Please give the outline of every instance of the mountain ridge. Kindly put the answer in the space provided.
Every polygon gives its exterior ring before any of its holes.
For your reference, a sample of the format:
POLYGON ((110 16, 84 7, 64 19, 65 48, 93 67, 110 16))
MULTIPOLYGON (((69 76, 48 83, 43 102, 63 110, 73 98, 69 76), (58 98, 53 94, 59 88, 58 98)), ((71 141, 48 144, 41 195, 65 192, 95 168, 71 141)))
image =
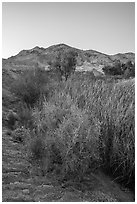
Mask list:
POLYGON ((130 60, 130 61, 135 62, 135 54, 131 52, 125 53, 118 53, 114 55, 110 55, 94 50, 90 49, 88 50, 84 50, 73 47, 70 46, 63 43, 60 44, 52 45, 46 48, 36 46, 33 48, 26 50, 22 50, 16 55, 2 60, 3 62, 3 68, 12 69, 19 69, 32 68, 36 66, 37 63, 39 65, 38 66, 43 68, 48 69, 49 65, 49 61, 51 61, 57 56, 58 52, 63 52, 68 50, 72 50, 76 52, 77 54, 77 63, 76 70, 81 71, 89 71, 95 69, 102 72, 102 68, 107 65, 113 65, 118 59, 121 63, 125 63, 130 60))
POLYGON ((86 52, 90 51, 95 52, 101 54, 103 54, 107 56, 111 56, 122 55, 129 54, 133 55, 131 54, 135 55, 135 53, 133 52, 128 51, 130 52, 122 52, 124 53, 120 52, 115 54, 108 54, 92 49, 82 49, 73 47, 63 43, 59 43, 61 44, 52 45, 45 48, 43 47, 36 46, 32 48, 28 49, 26 49, 19 51, 19 53, 13 56, 6 58, 1 58, 5 60, 12 58, 10 57, 14 57, 21 53, 21 52, 26 51, 30 51, 39 49, 40 50, 45 50, 50 48, 59 47, 57 46, 62 46, 77 50, 86 52))

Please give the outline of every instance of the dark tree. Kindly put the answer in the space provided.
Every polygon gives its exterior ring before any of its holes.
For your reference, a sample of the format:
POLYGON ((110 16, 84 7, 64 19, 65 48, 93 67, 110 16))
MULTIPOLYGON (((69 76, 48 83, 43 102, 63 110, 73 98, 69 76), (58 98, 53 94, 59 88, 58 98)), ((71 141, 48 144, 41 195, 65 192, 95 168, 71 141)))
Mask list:
POLYGON ((134 77, 135 77, 135 63, 134 63, 130 61, 128 61, 125 65, 124 76, 125 78, 134 77))
POLYGON ((62 77, 65 77, 66 81, 67 80, 69 76, 73 73, 74 73, 74 72, 76 68, 76 61, 77 63, 76 59, 77 53, 72 50, 68 50, 70 51, 59 52, 52 63, 51 64, 51 69, 55 70, 60 76, 62 80, 62 77))
POLYGON ((116 75, 120 75, 126 78, 133 77, 135 77, 135 63, 134 63, 131 61, 129 61, 125 63, 121 63, 120 61, 116 61, 114 65, 110 66, 105 66, 103 69, 103 70, 106 75, 110 75, 112 76, 116 75))

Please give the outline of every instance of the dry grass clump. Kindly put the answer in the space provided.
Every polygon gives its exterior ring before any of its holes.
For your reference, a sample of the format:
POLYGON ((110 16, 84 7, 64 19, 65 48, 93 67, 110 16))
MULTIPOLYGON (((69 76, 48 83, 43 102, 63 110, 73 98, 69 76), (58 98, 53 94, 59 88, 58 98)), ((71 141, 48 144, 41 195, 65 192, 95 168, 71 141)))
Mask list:
POLYGON ((102 79, 94 80, 96 79, 91 80, 90 77, 81 77, 72 76, 66 81, 61 81, 60 83, 54 82, 52 87, 52 93, 49 98, 45 97, 44 101, 40 101, 39 105, 37 104, 31 111, 31 123, 31 133, 28 147, 32 153, 33 162, 38 160, 44 175, 48 171, 58 172, 63 177, 70 176, 82 178, 85 173, 92 170, 97 167, 101 166, 114 176, 115 179, 119 178, 127 183, 133 183, 134 177, 135 144, 134 131, 135 127, 134 110, 135 103, 134 81, 106 81, 102 79))
POLYGON ((103 135, 111 138, 111 150, 109 158, 109 164, 111 168, 112 169, 113 169, 112 173, 117 177, 119 177, 119 179, 124 180, 124 178, 128 177, 128 179, 127 183, 130 183, 130 179, 133 182, 132 180, 134 176, 135 172, 135 118, 135 101, 134 97, 135 95, 134 84, 132 83, 125 83, 121 84, 116 84, 114 87, 113 92, 109 98, 107 103, 106 106, 106 114, 108 118, 109 123, 107 122, 110 125, 107 125, 107 132, 104 127, 103 135))
POLYGON ((82 175, 90 169, 92 170, 100 163, 99 150, 98 152, 99 146, 99 141, 98 143, 100 133, 99 122, 95 117, 90 117, 83 111, 77 108, 75 104, 68 102, 68 105, 65 100, 63 105, 61 100, 57 100, 60 101, 60 105, 56 106, 45 101, 43 105, 43 109, 41 111, 35 110, 33 114, 34 120, 35 125, 36 123, 36 128, 37 136, 32 144, 31 149, 33 149, 33 155, 38 155, 38 140, 41 141, 41 145, 39 145, 39 151, 43 151, 42 155, 42 159, 43 165, 46 160, 45 168, 45 172, 52 169, 59 171, 63 177, 71 173, 71 175, 73 174, 77 177, 82 177, 82 175), (44 148, 42 147, 44 144, 44 148))
POLYGON ((134 115, 135 117, 135 102, 134 83, 129 81, 129 83, 125 82, 121 83, 117 83, 110 87, 109 84, 105 84, 105 86, 98 86, 97 92, 94 94, 93 90, 95 87, 90 91, 90 95, 91 101, 87 107, 90 114, 94 113, 94 114, 99 120, 101 124, 100 148, 100 155, 102 159, 104 164, 104 168, 109 172, 109 170, 118 181, 122 180, 127 183, 133 183, 135 171, 135 131, 135 123, 134 125, 135 120, 134 115))

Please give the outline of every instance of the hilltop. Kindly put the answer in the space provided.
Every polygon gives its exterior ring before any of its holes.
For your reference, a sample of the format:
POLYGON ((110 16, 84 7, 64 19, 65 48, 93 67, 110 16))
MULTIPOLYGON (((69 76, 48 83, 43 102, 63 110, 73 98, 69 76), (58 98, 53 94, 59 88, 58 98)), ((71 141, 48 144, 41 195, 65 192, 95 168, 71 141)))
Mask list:
POLYGON ((91 71, 93 68, 97 70, 102 72, 102 68, 107 65, 112 65, 118 60, 123 63, 125 63, 130 60, 135 63, 135 54, 130 52, 131 53, 120 53, 113 55, 109 55, 93 50, 83 50, 68 46, 69 45, 63 44, 56 44, 58 45, 53 45, 47 48, 39 47, 37 46, 31 49, 27 50, 23 50, 18 53, 18 54, 7 59, 3 59, 3 68, 15 70, 19 70, 33 68, 37 64, 41 67, 48 69, 49 65, 48 64, 49 61, 54 59, 56 56, 58 52, 63 52, 67 50, 72 50, 76 52, 77 54, 77 63, 76 70, 79 71, 91 71))

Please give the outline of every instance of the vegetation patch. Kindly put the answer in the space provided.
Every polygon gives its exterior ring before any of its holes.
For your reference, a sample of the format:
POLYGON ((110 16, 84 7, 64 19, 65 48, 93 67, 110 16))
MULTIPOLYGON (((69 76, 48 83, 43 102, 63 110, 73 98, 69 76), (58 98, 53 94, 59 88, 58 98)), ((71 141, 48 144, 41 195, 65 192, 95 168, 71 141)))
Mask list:
MULTIPOLYGON (((20 100, 17 107, 18 122, 13 133, 13 137, 20 141, 25 141, 25 145, 28 151, 28 155, 33 166, 36 165, 40 168, 43 175, 53 172, 56 175, 60 175, 59 178, 68 180, 78 178, 80 181, 87 173, 96 171, 94 169, 100 169, 107 172, 112 176, 114 180, 122 181, 126 187, 134 181, 135 169, 135 143, 134 132, 135 126, 134 111, 135 105, 134 80, 119 80, 103 78, 97 79, 89 75, 76 74, 67 75, 66 80, 61 80, 55 76, 53 72, 46 72, 38 69, 22 75, 20 79, 16 80, 12 85, 11 92, 17 96, 20 100)), ((14 117, 9 117, 9 125, 14 126, 14 117)))

